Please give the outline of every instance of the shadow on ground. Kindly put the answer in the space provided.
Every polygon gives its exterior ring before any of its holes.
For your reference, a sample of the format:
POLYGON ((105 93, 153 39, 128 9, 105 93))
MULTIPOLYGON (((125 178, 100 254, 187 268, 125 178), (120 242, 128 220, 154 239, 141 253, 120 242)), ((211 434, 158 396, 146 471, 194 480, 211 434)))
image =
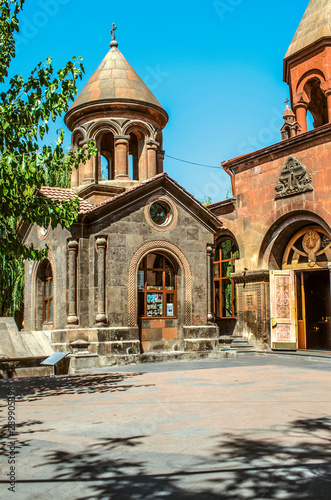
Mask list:
MULTIPOLYGON (((40 425, 44 423, 39 420, 30 420, 26 421, 18 422, 20 423, 15 422, 15 426, 10 429, 8 425, 2 425, 0 428, 0 455, 3 457, 9 456, 8 455, 11 443, 15 440, 15 451, 18 455, 22 450, 22 449, 30 446, 30 440, 26 438, 31 438, 34 432, 48 432, 53 429, 40 429, 40 425), (38 425, 38 429, 34 428, 38 425)), ((5 415, 0 415, 3 417, 5 415)))
POLYGON ((60 396, 68 394, 87 394, 121 392, 140 387, 154 387, 153 383, 148 385, 144 384, 132 383, 141 373, 128 373, 122 374, 113 373, 109 374, 77 375, 68 376, 24 378, 7 381, 0 381, 0 397, 7 398, 7 387, 10 385, 15 387, 16 399, 21 402, 24 401, 35 401, 50 396, 60 396))
POLYGON ((79 453, 56 451, 49 453, 43 465, 55 471, 50 481, 66 487, 86 484, 85 489, 75 490, 76 500, 100 499, 123 500, 148 500, 166 498, 178 500, 212 500, 221 499, 252 500, 263 499, 274 500, 282 498, 289 500, 301 499, 320 500, 330 500, 331 486, 331 417, 318 419, 298 420, 276 431, 273 439, 250 439, 240 435, 232 435, 225 437, 215 436, 215 444, 208 457, 196 456, 185 469, 179 470, 175 463, 171 463, 171 472, 165 473, 165 467, 158 473, 146 462, 137 459, 137 452, 132 456, 131 451, 139 448, 147 436, 139 436, 121 439, 101 439, 94 445, 79 453))

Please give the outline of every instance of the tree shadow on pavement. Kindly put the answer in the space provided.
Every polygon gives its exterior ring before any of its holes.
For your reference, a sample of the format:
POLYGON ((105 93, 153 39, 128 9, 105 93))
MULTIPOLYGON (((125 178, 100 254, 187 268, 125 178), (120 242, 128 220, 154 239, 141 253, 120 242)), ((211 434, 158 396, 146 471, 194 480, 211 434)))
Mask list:
POLYGON ((142 440, 147 436, 136 436, 131 438, 101 440, 97 445, 92 446, 83 453, 75 453, 54 451, 49 455, 47 465, 54 465, 58 473, 55 477, 57 481, 82 481, 86 482, 86 493, 81 496, 76 496, 77 500, 105 499, 118 500, 151 500, 165 498, 186 500, 190 499, 197 500, 215 500, 221 498, 217 495, 206 491, 199 492, 189 491, 179 485, 180 475, 177 479, 176 474, 158 473, 154 474, 147 471, 146 464, 136 458, 129 458, 131 453, 125 453, 125 448, 133 448, 142 444, 142 440), (118 454, 127 456, 121 459, 118 454))
POLYGON ((30 440, 26 438, 30 437, 35 432, 48 432, 53 429, 39 429, 43 422, 39 420, 29 420, 20 422, 19 423, 15 422, 14 431, 11 435, 8 424, 0 426, 0 455, 4 457, 8 456, 10 444, 15 440, 15 453, 19 453, 24 448, 28 447, 30 444, 30 440), (36 430, 36 425, 38 427, 36 430))
POLYGON ((46 463, 54 468, 55 474, 52 479, 61 483, 82 482, 86 484, 83 495, 74 497, 78 500, 98 499, 125 500, 148 500, 166 498, 182 500, 214 500, 218 499, 241 500, 255 500, 259 499, 276 500, 283 498, 287 500, 303 499, 318 500, 330 500, 331 486, 331 417, 318 419, 298 420, 273 432, 273 439, 252 439, 239 435, 232 435, 225 437, 215 436, 214 452, 207 457, 198 456, 186 467, 180 470, 176 465, 175 454, 170 468, 158 471, 152 466, 153 454, 151 454, 149 463, 144 459, 139 459, 145 436, 117 439, 104 439, 80 452, 53 451, 48 455, 46 463))
MULTIPOLYGON (((146 385, 133 382, 142 373, 112 373, 110 374, 73 375, 65 376, 24 378, 11 380, 10 384, 15 387, 16 398, 19 402, 26 401, 35 401, 50 396, 60 396, 70 394, 89 394, 102 393, 121 392, 140 387, 154 387, 154 383, 146 385)), ((0 397, 5 397, 8 385, 8 381, 0 381, 0 397)))
POLYGON ((326 500, 331 499, 331 417, 312 419, 303 419, 295 421, 288 425, 278 429, 279 438, 274 434, 272 439, 252 439, 242 436, 231 435, 219 444, 213 458, 220 467, 220 471, 227 471, 225 484, 226 488, 221 498, 232 499, 278 499, 283 498, 287 500, 297 499, 326 500))

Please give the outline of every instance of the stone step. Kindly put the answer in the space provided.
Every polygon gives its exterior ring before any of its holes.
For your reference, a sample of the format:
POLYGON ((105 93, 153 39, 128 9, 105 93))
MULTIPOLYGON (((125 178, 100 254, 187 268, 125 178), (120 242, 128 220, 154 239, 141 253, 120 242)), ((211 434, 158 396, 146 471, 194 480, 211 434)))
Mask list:
POLYGON ((247 343, 249 342, 245 341, 235 341, 231 343, 231 346, 239 346, 237 347, 241 346, 252 345, 247 343))
POLYGON ((236 351, 237 355, 237 356, 246 355, 256 355, 256 349, 254 345, 250 344, 249 343, 247 339, 241 336, 237 335, 232 337, 232 340, 230 348, 232 351, 236 351))
POLYGON ((250 347, 242 347, 229 349, 231 350, 244 352, 247 351, 252 351, 256 352, 256 349, 252 346, 248 346, 250 347))
POLYGON ((256 350, 247 350, 243 351, 239 350, 238 352, 237 350, 237 357, 244 356, 255 356, 257 355, 256 350))

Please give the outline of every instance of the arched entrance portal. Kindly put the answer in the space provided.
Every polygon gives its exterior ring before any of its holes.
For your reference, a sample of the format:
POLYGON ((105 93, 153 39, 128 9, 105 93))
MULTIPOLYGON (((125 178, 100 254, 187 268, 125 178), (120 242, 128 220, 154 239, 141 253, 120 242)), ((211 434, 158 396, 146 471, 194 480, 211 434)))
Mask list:
POLYGON ((184 255, 178 247, 166 241, 153 241, 144 244, 135 254, 130 265, 128 287, 129 293, 128 298, 129 324, 133 327, 138 326, 140 330, 142 352, 153 351, 184 350, 183 326, 192 326, 192 275, 189 263, 184 255))
POLYGON ((329 262, 331 264, 331 237, 325 229, 317 225, 301 228, 289 241, 284 252, 281 271, 272 271, 271 276, 271 304, 272 326, 272 348, 277 349, 290 349, 331 350, 331 303, 329 262))

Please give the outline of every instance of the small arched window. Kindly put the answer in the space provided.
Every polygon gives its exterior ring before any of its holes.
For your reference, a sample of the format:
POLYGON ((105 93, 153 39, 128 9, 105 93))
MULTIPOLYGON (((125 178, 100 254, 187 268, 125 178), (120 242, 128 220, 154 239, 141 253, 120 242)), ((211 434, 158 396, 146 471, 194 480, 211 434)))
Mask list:
POLYGON ((150 253, 144 258, 140 264, 138 272, 138 311, 139 317, 148 319, 159 318, 175 318, 177 315, 177 273, 175 268, 171 261, 162 254, 154 253, 150 253))
POLYGON ((219 243, 216 249, 214 263, 214 311, 217 318, 236 318, 237 312, 237 301, 235 285, 234 281, 231 277, 231 273, 235 273, 235 262, 239 257, 239 251, 237 246, 231 239, 225 239, 219 243))
POLYGON ((44 275, 42 279, 43 315, 43 324, 52 324, 53 322, 53 281, 52 270, 49 262, 46 267, 44 275))

